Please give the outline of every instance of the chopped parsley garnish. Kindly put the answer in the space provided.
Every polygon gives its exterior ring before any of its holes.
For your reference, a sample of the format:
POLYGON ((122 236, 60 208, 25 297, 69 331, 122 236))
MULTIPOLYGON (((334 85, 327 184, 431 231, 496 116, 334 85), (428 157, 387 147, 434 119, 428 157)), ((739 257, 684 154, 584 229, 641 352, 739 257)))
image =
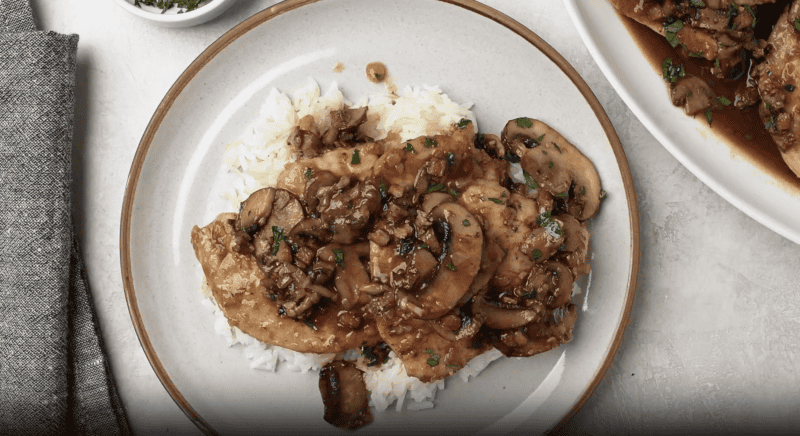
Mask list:
POLYGON ((401 256, 405 256, 413 250, 414 246, 415 240, 413 236, 409 236, 401 240, 400 245, 397 253, 401 256))
POLYGON ((705 115, 709 125, 710 127, 712 123, 712 116, 713 118, 712 111, 709 109, 705 111, 705 115))
POLYGON ((308 168, 305 173, 305 177, 307 178, 311 178, 313 176, 313 172, 311 168, 308 168))
POLYGON ((463 118, 465 119, 461 119, 457 125, 459 129, 460 128, 462 129, 464 128, 471 123, 471 121, 467 119, 463 118))
POLYGON ((428 193, 444 190, 444 185, 440 183, 436 183, 436 184, 429 186, 427 190, 428 193))
POLYGON ((536 137, 536 142, 539 143, 541 143, 545 136, 545 134, 540 135, 537 139, 536 137))
POLYGON ((285 239, 284 232, 284 228, 277 226, 272 226, 273 238, 273 245, 271 253, 272 255, 276 255, 279 250, 280 246, 280 242, 285 239))
POLYGON ((430 354, 431 354, 431 356, 427 361, 427 363, 431 366, 435 366, 439 364, 440 356, 439 354, 435 354, 432 349, 428 348, 423 351, 423 353, 430 354))
POLYGON ((456 266, 451 262, 448 263, 446 267, 450 270, 452 271, 456 271, 458 270, 456 266))
POLYGON ((306 320, 305 323, 305 324, 311 328, 316 331, 317 329, 317 327, 310 321, 306 320))
POLYGON ((359 150, 357 149, 353 151, 353 153, 351 163, 352 165, 360 164, 360 159, 359 150))
POLYGON ((554 196, 561 198, 568 198, 569 196, 568 192, 567 191, 563 191, 558 193, 554 196))
POLYGON ((545 229, 552 237, 557 238, 563 235, 564 232, 559 223, 552 218, 551 212, 545 212, 537 217, 537 223, 540 227, 545 229))
POLYGON ((581 195, 585 195, 586 193, 586 188, 584 185, 581 190, 581 195))
POLYGON ((537 292, 534 290, 527 292, 522 294, 521 296, 524 298, 529 299, 535 299, 537 296, 537 292))
POLYGON ((730 100, 723 96, 718 96, 717 98, 718 102, 724 106, 729 106, 733 103, 730 100))
POLYGON ((600 195, 600 199, 602 200, 606 199, 607 195, 606 191, 605 191, 602 189, 601 188, 600 195))
POLYGON ((800 31, 800 19, 795 19, 793 22, 794 26, 796 30, 800 31))
POLYGON ((384 180, 381 180, 381 185, 380 183, 379 192, 382 200, 388 197, 388 194, 385 182, 384 180))
POLYGON ((533 189, 538 189, 539 185, 538 184, 527 172, 523 172, 523 175, 525 179, 525 184, 528 188, 533 189))
POLYGON ((462 222, 463 225, 466 226, 470 226, 471 224, 469 220, 468 219, 464 219, 462 222))
POLYGON ((551 170, 554 166, 554 162, 552 161, 551 160, 548 164, 549 168, 551 168, 551 170))
POLYGON ((418 246, 422 249, 428 249, 429 247, 429 245, 425 243, 422 243, 418 246))
POLYGON ((521 128, 528 128, 532 127, 532 123, 530 119, 526 117, 520 117, 522 118, 517 118, 515 121, 517 126, 521 128))
POLYGON ((665 80, 670 83, 676 83, 680 78, 685 77, 685 69, 683 64, 675 64, 671 58, 665 58, 662 64, 662 75, 665 80))
POLYGON ((407 152, 415 152, 415 150, 412 145, 411 143, 407 143, 404 149, 407 152))
POLYGON ((448 152, 446 155, 446 159, 447 167, 448 170, 454 166, 455 164, 455 156, 452 152, 448 152))
POLYGON ((375 73, 376 80, 377 79, 379 80, 382 79, 383 75, 381 74, 375 73))
POLYGON ((743 6, 751 16, 753 20, 751 27, 755 27, 757 21, 755 11, 748 5, 743 5, 743 6))
POLYGON ((434 139, 427 137, 424 142, 425 147, 437 147, 438 145, 438 144, 434 139))
POLYGON ((134 6, 141 7, 141 4, 148 6, 156 7, 160 9, 162 14, 174 7, 183 8, 179 13, 192 11, 198 8, 203 3, 208 0, 134 0, 134 6))
POLYGON ((690 4, 693 6, 698 7, 704 7, 706 6, 704 2, 700 0, 690 0, 690 4))
POLYGON ((345 266, 344 259, 344 252, 339 248, 333 248, 332 251, 335 257, 335 261, 339 266, 344 267, 345 266))
POLYGON ((667 40, 672 47, 677 47, 680 43, 678 39, 677 34, 684 28, 684 24, 679 18, 673 21, 668 23, 665 22, 663 26, 665 32, 665 36, 667 40))
POLYGON ((514 154, 513 154, 509 151, 507 151, 504 157, 508 162, 513 163, 518 163, 521 161, 520 157, 514 154))
POLYGON ((487 199, 497 204, 503 204, 502 200, 495 198, 489 198, 487 199))
POLYGON ((451 368, 457 370, 460 368, 459 365, 455 364, 447 364, 446 367, 451 368))
POLYGON ((538 249, 534 249, 531 253, 533 260, 537 260, 541 258, 543 255, 542 251, 538 249))
POLYGON ((785 86, 784 89, 789 92, 793 92, 796 89, 794 85, 790 84, 789 84, 785 86))
POLYGON ((769 119, 765 124, 765 128, 768 130, 773 130, 776 126, 776 121, 774 116, 773 116, 769 118, 769 119))
POLYGON ((456 190, 452 188, 448 188, 447 187, 446 192, 455 197, 457 197, 460 195, 459 191, 456 190))

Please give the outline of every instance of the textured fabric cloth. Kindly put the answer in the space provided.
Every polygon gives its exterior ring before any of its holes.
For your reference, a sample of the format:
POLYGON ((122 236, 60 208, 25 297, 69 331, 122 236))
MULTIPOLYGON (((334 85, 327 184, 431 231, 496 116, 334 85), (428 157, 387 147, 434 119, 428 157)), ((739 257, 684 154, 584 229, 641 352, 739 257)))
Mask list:
POLYGON ((110 434, 130 434, 130 429, 105 357, 80 252, 71 225, 70 188, 77 36, 36 31, 28 0, 0 0, 0 434, 110 434))

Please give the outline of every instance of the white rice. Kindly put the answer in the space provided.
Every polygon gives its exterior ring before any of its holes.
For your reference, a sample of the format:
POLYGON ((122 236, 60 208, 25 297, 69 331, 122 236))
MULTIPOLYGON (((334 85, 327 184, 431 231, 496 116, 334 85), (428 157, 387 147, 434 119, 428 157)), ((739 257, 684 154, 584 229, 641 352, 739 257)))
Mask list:
MULTIPOLYGON (((253 192, 264 187, 275 186, 281 170, 294 159, 287 144, 290 132, 301 117, 313 115, 322 132, 330 125, 329 113, 346 105, 353 107, 369 106, 368 119, 363 128, 364 133, 377 140, 385 138, 389 132, 399 133, 401 142, 424 135, 431 136, 445 131, 463 118, 471 119, 477 131, 477 121, 470 110, 471 104, 463 105, 454 102, 436 86, 405 87, 396 96, 386 93, 374 94, 354 104, 346 100, 334 82, 323 95, 316 81, 309 79, 306 85, 295 92, 291 98, 274 88, 269 93, 259 112, 259 116, 242 133, 241 138, 226 146, 223 159, 228 170, 239 177, 229 191, 222 195, 236 207, 253 192)), ((391 351, 389 361, 378 367, 367 367, 358 350, 352 350, 343 356, 347 360, 356 361, 358 366, 365 371, 365 381, 370 394, 370 406, 380 413, 395 403, 395 410, 420 410, 433 408, 436 391, 445 387, 445 380, 424 384, 417 378, 408 376, 401 360, 391 351)), ((230 325, 204 282, 202 303, 215 313, 215 332, 225 338, 229 347, 242 347, 252 369, 276 372, 278 361, 292 370, 301 372, 316 371, 335 358, 334 354, 306 354, 263 343, 230 325)), ((503 355, 498 350, 492 349, 471 361, 456 373, 465 382, 476 376, 490 363, 503 355)))

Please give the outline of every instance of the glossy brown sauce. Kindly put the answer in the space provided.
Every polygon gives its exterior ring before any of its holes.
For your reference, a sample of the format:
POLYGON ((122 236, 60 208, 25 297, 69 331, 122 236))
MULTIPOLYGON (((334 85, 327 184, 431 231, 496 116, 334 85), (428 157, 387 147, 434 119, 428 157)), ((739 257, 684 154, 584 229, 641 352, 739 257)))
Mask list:
POLYGON ((383 63, 379 62, 371 62, 366 65, 365 71, 368 79, 369 80, 374 83, 380 83, 384 82, 387 78, 388 71, 386 67, 383 63))
MULTIPOLYGON (((739 156, 750 162, 772 177, 780 184, 796 192, 800 192, 800 179, 788 167, 783 160, 777 147, 765 128, 756 105, 740 110, 732 106, 713 111, 711 130, 739 156)), ((620 14, 622 20, 634 40, 653 68, 661 75, 661 63, 666 58, 672 58, 674 63, 681 63, 685 66, 686 74, 699 76, 710 82, 716 95, 725 97, 733 103, 739 81, 725 80, 718 80, 709 73, 710 61, 689 57, 683 50, 671 47, 664 37, 631 19, 620 14)), ((759 5, 756 36, 761 39, 767 39, 772 26, 788 1, 780 0, 775 5, 759 5)), ((707 125, 708 121, 703 113, 695 115, 697 122, 707 125)), ((665 81, 663 92, 669 92, 665 81)), ((746 80, 747 74, 739 80, 746 80)))

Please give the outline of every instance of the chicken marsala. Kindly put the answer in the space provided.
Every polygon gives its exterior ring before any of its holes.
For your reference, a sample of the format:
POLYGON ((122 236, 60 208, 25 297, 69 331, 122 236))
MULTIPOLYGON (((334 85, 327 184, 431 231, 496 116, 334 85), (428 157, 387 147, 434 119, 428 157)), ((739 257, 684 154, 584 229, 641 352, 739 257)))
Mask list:
MULTIPOLYGON (((332 127, 321 133, 312 117, 302 118, 288 140, 298 159, 283 169, 277 186, 254 191, 241 205, 239 213, 223 213, 205 227, 192 229, 191 240, 215 299, 231 325, 262 341, 305 353, 341 353, 357 347, 388 347, 402 360, 408 374, 426 383, 450 376, 492 346, 509 356, 528 356, 551 349, 570 340, 577 313, 571 301, 574 279, 590 270, 587 260, 589 234, 585 222, 596 214, 601 202, 600 180, 593 164, 560 134, 539 120, 520 118, 509 121, 500 136, 477 133, 468 119, 453 125, 447 133, 400 142, 395 135, 376 142, 358 131, 366 116, 366 107, 331 112, 332 127), (508 176, 512 162, 521 164, 524 180, 508 176)), ((328 393, 330 381, 320 381, 328 393)))

